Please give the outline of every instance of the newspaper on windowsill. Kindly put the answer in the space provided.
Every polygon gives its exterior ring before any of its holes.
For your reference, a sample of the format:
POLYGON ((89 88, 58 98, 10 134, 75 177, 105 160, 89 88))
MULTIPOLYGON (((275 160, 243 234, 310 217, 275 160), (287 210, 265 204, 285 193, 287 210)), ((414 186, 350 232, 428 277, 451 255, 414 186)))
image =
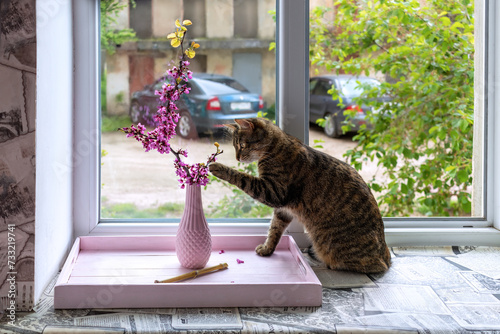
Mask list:
POLYGON ((183 309, 177 309, 176 313, 172 316, 172 327, 175 329, 182 329, 186 330, 193 329, 202 329, 206 330, 213 329, 234 329, 241 330, 243 327, 238 308, 185 308, 183 309))
POLYGON ((396 256, 426 256, 449 257, 455 257, 457 256, 453 250, 453 246, 445 246, 441 247, 433 246, 412 246, 410 247, 392 247, 391 249, 396 256))
POLYGON ((42 334, 125 334, 126 332, 125 328, 98 327, 80 327, 60 325, 52 325, 44 327, 42 334))
POLYGON ((157 333, 161 333, 172 329, 171 322, 171 315, 155 314, 143 314, 121 313, 113 313, 113 314, 79 317, 74 319, 74 325, 77 326, 102 327, 125 328, 127 333, 144 334, 157 333))
POLYGON ((494 279, 500 279, 500 265, 496 268, 490 265, 496 263, 500 264, 500 253, 497 248, 491 247, 474 247, 472 250, 466 253, 460 254, 456 257, 447 257, 446 259, 461 266, 494 279))

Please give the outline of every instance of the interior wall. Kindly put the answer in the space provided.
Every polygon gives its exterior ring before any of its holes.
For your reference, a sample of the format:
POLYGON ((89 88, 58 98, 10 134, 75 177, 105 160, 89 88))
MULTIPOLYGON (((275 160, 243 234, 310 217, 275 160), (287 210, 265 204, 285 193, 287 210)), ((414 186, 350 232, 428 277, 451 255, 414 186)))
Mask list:
POLYGON ((72 217, 72 174, 73 164, 72 160, 73 130, 73 41, 72 2, 68 0, 37 0, 36 4, 37 30, 37 90, 36 151, 37 155, 36 174, 40 176, 36 180, 35 273, 35 300, 40 297, 44 289, 60 269, 73 240, 72 217))

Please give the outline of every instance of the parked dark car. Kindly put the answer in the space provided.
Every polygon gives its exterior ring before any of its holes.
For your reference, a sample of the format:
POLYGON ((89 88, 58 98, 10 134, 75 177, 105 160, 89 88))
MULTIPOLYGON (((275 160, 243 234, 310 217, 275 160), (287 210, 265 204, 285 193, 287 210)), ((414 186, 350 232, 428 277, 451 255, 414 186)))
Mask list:
POLYGON ((310 78, 310 122, 314 123, 321 118, 325 118, 325 124, 324 131, 327 136, 335 138, 343 135, 342 126, 346 122, 345 110, 357 110, 356 116, 349 120, 353 125, 351 131, 358 131, 363 123, 369 125, 365 119, 369 107, 365 106, 359 106, 353 99, 360 96, 363 91, 360 87, 360 83, 376 86, 380 85, 379 81, 375 79, 367 77, 356 77, 348 75, 324 75, 310 78), (327 92, 333 87, 337 89, 342 100, 343 107, 339 107, 339 99, 332 99, 332 95, 327 92))
MULTIPOLYGON (((177 104, 178 110, 181 117, 178 123, 177 134, 184 138, 195 138, 200 133, 212 132, 235 119, 257 117, 257 113, 263 109, 264 105, 262 97, 257 94, 252 94, 241 84, 233 78, 220 75, 201 73, 197 73, 186 83, 191 89, 189 94, 184 94, 177 104)), ((155 91, 161 89, 165 79, 159 79, 154 84, 145 86, 143 90, 134 92, 131 99, 130 116, 134 123, 140 122, 146 125, 154 126, 153 116, 155 115, 159 101, 155 91)))

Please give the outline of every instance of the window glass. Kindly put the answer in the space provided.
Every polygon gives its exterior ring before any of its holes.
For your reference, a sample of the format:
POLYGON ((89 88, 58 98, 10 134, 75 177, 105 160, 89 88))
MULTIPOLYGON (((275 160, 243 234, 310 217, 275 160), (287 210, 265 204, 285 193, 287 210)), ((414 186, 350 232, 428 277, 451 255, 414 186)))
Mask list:
POLYGON ((385 217, 482 217, 483 211, 470 203, 482 200, 481 179, 473 180, 472 172, 474 113, 474 0, 386 2, 381 0, 369 1, 340 0, 334 4, 319 0, 310 0, 310 71, 312 95, 322 95, 332 88, 314 82, 317 76, 327 77, 340 84, 327 99, 310 98, 310 142, 323 141, 321 150, 349 163, 358 170, 373 192, 385 217))
MULTIPOLYGON (((237 164, 231 141, 223 130, 224 124, 234 122, 235 118, 256 117, 259 111, 274 120, 276 68, 274 51, 268 49, 275 38, 275 22, 269 12, 275 10, 275 1, 215 1, 193 0, 176 1, 150 0, 118 1, 119 10, 101 11, 101 36, 114 36, 109 48, 101 47, 101 121, 100 220, 115 219, 179 218, 182 214, 186 191, 180 188, 175 172, 173 154, 160 154, 156 151, 144 152, 142 144, 115 129, 141 123, 151 130, 155 127, 153 116, 157 111, 158 97, 154 92, 161 88, 166 70, 172 67, 179 58, 178 50, 171 47, 167 35, 175 30, 175 19, 190 20, 194 23, 187 27, 186 48, 193 40, 201 45, 189 66, 195 77, 189 83, 192 90, 178 102, 180 120, 176 135, 171 142, 172 146, 189 151, 185 163, 205 162, 216 149, 213 143, 218 142, 224 152, 218 159, 221 163, 256 174, 255 165, 237 164), (234 97, 243 103, 224 104, 224 97, 234 97), (249 14, 243 23, 243 13, 249 14), (103 24, 106 19, 112 24, 103 24)), ((214 180, 202 192, 206 218, 269 218, 272 210, 252 200, 246 195, 226 183, 214 180)))

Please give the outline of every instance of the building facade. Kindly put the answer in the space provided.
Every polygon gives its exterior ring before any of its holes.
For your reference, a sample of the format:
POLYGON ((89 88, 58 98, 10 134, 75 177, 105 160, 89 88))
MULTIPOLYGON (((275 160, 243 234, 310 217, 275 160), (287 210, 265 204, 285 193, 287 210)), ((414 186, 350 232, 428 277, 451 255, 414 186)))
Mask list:
POLYGON ((103 54, 104 66, 106 73, 106 111, 109 115, 128 114, 131 94, 154 82, 164 74, 170 62, 176 58, 177 50, 172 48, 166 36, 175 30, 175 19, 189 19, 194 23, 189 28, 187 37, 188 41, 195 40, 201 45, 189 68, 194 72, 202 72, 220 74, 233 77, 246 86, 250 91, 261 95, 268 106, 273 104, 275 99, 275 53, 268 47, 275 39, 275 23, 270 12, 275 9, 275 0, 136 0, 136 8, 127 8, 121 12, 117 20, 117 29, 130 28, 135 30, 138 40, 117 46, 115 54, 103 54))

